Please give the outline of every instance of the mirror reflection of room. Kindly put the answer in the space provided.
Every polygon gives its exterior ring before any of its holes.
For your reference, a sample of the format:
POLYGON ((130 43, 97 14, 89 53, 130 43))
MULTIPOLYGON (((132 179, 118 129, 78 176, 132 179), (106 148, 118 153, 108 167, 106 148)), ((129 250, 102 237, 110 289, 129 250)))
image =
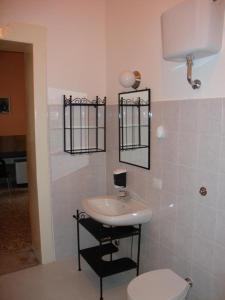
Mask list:
POLYGON ((144 90, 139 90, 128 92, 120 93, 119 96, 119 139, 120 150, 119 153, 120 157, 120 161, 129 164, 141 167, 146 169, 150 169, 150 89, 146 89, 144 90))

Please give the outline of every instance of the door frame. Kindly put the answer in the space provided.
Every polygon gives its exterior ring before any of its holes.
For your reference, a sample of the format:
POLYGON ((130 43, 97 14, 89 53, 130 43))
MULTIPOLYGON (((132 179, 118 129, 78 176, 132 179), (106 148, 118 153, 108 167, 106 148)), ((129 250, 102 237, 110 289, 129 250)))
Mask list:
POLYGON ((24 43, 25 55, 25 68, 27 77, 26 86, 27 95, 28 115, 28 166, 30 160, 30 175, 31 173, 30 191, 32 195, 31 219, 32 235, 32 241, 33 247, 41 263, 45 264, 51 262, 55 261, 55 253, 52 210, 50 179, 49 149, 48 144, 48 129, 47 86, 47 79, 46 72, 47 68, 46 41, 46 29, 40 26, 19 23, 15 23, 4 26, 0 26, 0 40, 11 43, 24 43))

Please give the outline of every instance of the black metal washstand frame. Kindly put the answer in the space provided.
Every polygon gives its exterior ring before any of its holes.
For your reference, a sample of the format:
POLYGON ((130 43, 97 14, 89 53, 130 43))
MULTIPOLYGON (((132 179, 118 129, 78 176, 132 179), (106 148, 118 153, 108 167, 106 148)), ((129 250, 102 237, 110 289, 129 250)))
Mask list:
POLYGON ((81 255, 100 278, 100 300, 103 300, 103 278, 112 275, 126 271, 136 269, 136 275, 139 275, 140 256, 141 236, 141 224, 134 226, 125 226, 107 227, 91 218, 84 212, 77 210, 76 214, 72 217, 76 219, 77 239, 78 265, 78 270, 81 271, 81 255), (113 259, 113 253, 118 252, 118 248, 113 241, 116 240, 129 237, 133 237, 138 236, 138 240, 137 257, 135 262, 132 258, 125 257, 117 259, 113 259), (99 243, 100 245, 84 249, 81 249, 80 244, 80 223, 99 243), (109 254, 109 261, 103 260, 102 257, 109 254))

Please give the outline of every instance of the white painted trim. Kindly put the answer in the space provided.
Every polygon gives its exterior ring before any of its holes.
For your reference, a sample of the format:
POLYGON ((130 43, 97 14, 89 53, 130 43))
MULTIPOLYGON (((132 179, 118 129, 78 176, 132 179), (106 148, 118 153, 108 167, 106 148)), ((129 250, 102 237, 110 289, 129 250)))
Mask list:
POLYGON ((37 200, 37 206, 39 218, 40 242, 40 249, 36 249, 36 251, 40 250, 41 256, 41 261, 43 264, 51 262, 55 260, 55 253, 53 227, 51 195, 50 190, 50 177, 49 160, 48 137, 47 88, 47 84, 46 71, 47 67, 46 56, 46 29, 39 26, 27 24, 20 24, 16 23, 5 26, 0 26, 0 40, 31 44, 33 48, 33 93, 34 98, 33 102, 34 126, 34 131, 35 135, 34 140, 34 145, 35 151, 34 155, 36 162, 36 172, 37 200))

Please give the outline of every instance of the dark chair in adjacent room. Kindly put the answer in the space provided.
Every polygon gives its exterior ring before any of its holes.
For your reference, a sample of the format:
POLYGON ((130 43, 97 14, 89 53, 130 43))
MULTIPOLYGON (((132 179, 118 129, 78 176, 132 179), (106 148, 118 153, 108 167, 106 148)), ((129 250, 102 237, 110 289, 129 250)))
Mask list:
POLYGON ((10 193, 10 186, 11 188, 10 181, 10 177, 7 170, 5 161, 1 159, 0 160, 0 181, 5 181, 7 184, 8 190, 10 193))

